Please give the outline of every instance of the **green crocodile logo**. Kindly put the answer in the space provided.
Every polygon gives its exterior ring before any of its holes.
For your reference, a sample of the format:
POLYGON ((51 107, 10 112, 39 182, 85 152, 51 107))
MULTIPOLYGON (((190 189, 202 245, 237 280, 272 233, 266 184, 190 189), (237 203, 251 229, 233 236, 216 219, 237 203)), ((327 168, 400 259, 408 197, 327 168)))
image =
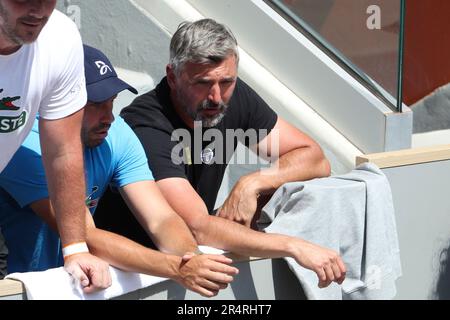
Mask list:
MULTIPOLYGON (((1 99, 0 102, 0 111, 16 111, 20 109, 21 108, 16 106, 12 103, 15 101, 19 100, 20 98, 20 96, 15 96, 17 97, 6 97, 1 99)), ((0 89, 0 93, 3 92, 3 89, 0 89)))
MULTIPOLYGON (((20 115, 12 116, 0 116, 0 134, 9 133, 18 130, 26 124, 27 120, 27 112, 23 111, 20 115)), ((21 108, 13 104, 13 102, 20 99, 20 95, 15 97, 5 97, 0 100, 0 111, 16 111, 21 108)), ((5 90, 0 89, 0 94, 5 90)))

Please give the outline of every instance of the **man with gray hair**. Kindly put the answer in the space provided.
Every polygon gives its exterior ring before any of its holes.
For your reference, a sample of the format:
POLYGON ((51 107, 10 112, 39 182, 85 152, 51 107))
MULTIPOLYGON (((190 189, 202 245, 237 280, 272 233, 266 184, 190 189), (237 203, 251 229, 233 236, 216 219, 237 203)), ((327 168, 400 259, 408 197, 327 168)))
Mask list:
MULTIPOLYGON (((139 97, 120 114, 133 129, 143 145, 157 184, 168 202, 187 223, 199 244, 204 244, 244 255, 273 258, 278 257, 292 257, 302 266, 316 272, 319 287, 327 287, 333 280, 340 284, 344 280, 346 269, 339 255, 335 252, 300 239, 278 234, 266 234, 249 228, 256 213, 260 196, 270 195, 284 183, 330 175, 330 167, 319 146, 309 137, 282 119, 246 84, 237 76, 239 55, 236 39, 227 27, 210 19, 182 23, 172 38, 170 46, 170 61, 166 68, 166 76, 155 89, 139 97), (259 153, 278 158, 270 169, 255 172, 241 177, 222 206, 215 213, 214 206, 225 170, 239 140, 259 153), (230 132, 254 132, 254 139, 244 139, 239 135, 234 135, 232 141, 223 142, 230 132)), ((110 219, 113 210, 108 208, 119 208, 121 199, 109 193, 97 210, 97 218, 110 219)), ((118 232, 132 233, 130 224, 124 222, 123 217, 117 217, 118 232)))

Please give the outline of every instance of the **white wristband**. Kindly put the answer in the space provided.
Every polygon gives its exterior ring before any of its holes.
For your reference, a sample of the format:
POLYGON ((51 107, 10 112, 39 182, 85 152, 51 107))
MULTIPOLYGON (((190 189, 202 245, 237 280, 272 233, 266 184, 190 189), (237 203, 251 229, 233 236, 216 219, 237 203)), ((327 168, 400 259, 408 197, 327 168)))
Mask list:
POLYGON ((72 255, 80 253, 88 253, 89 251, 88 247, 86 243, 87 242, 77 242, 79 243, 75 243, 65 246, 62 250, 64 259, 72 255))

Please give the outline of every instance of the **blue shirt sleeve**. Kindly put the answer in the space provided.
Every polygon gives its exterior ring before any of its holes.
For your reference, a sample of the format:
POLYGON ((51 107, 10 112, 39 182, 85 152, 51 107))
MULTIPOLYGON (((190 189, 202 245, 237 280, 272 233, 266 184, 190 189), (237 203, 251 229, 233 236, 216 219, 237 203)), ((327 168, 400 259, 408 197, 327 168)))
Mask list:
POLYGON ((36 201, 43 199, 48 198, 48 194, 47 183, 41 157, 41 152, 39 138, 39 134, 33 129, 30 133, 4 170, 0 174, 0 187, 7 191, 22 208, 36 201))
POLYGON ((121 117, 117 117, 115 121, 120 130, 119 129, 120 134, 113 139, 113 151, 112 153, 116 163, 111 183, 112 186, 119 188, 131 183, 149 180, 155 180, 149 167, 145 152, 139 140, 133 131, 125 122, 121 117))

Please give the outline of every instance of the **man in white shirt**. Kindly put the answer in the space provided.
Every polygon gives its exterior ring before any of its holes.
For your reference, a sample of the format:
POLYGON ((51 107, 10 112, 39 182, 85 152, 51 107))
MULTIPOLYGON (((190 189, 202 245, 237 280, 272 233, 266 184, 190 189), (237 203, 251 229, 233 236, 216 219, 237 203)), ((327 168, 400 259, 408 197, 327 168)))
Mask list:
POLYGON ((42 150, 42 156, 52 205, 56 213, 58 228, 64 248, 66 270, 80 282, 86 292, 108 287, 111 281, 107 264, 89 253, 86 243, 85 205, 84 200, 85 187, 82 150, 80 135, 82 116, 86 98, 82 41, 75 24, 61 13, 55 10, 56 0, 0 0, 0 172, 2 171, 30 131, 37 113, 39 113, 42 150))

